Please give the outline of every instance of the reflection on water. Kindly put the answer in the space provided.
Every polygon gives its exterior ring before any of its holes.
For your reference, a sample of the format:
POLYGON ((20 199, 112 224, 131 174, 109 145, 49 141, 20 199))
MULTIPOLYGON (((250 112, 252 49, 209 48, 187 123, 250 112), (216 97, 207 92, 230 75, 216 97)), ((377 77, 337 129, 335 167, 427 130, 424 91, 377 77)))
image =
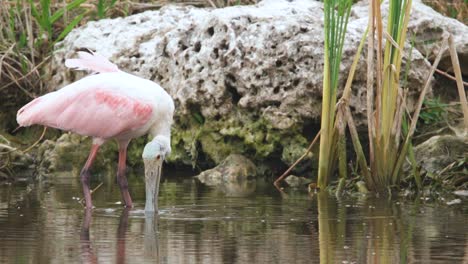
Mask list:
POLYGON ((92 210, 88 209, 83 210, 85 213, 83 219, 83 223, 82 225, 80 237, 81 251, 82 262, 85 263, 97 263, 97 258, 93 250, 90 238, 90 233, 89 229, 90 227, 92 214, 92 210))
POLYGON ((94 194, 93 201, 97 208, 91 211, 84 210, 75 200, 82 195, 79 180, 71 177, 54 177, 54 185, 45 187, 5 186, 0 187, 0 263, 344 263, 468 263, 468 204, 464 201, 455 207, 450 207, 413 202, 353 197, 339 200, 323 193, 310 197, 307 193, 291 192, 283 197, 271 188, 271 184, 257 182, 256 186, 230 186, 228 191, 204 186, 187 178, 164 178, 161 186, 160 215, 156 217, 146 217, 144 213, 144 185, 142 177, 131 176, 129 180, 136 208, 125 211, 119 203, 120 195, 118 187, 110 180, 94 194))

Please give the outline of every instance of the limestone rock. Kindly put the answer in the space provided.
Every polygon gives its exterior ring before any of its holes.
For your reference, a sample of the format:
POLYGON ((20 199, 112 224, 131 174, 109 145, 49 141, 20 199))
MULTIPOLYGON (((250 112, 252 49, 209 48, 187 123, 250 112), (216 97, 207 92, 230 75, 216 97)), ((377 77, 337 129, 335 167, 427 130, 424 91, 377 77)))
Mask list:
POLYGON ((38 150, 38 156, 41 161, 43 167, 47 168, 50 171, 72 171, 73 169, 78 170, 83 166, 90 149, 90 145, 86 138, 72 133, 65 133, 55 141, 47 140, 41 144, 38 150))
POLYGON ((463 137, 451 135, 442 135, 438 136, 434 136, 414 148, 417 164, 421 166, 426 172, 435 173, 440 171, 450 164, 461 159, 468 157, 468 137, 463 137))
POLYGON ((222 162, 219 165, 212 169, 206 170, 195 177, 203 183, 209 186, 220 186, 229 183, 245 181, 251 180, 255 178, 257 173, 256 168, 252 161, 241 155, 237 154, 231 154, 222 162))
MULTIPOLYGON (((282 162, 289 165, 302 155, 303 151, 291 151, 292 145, 296 149, 305 149, 310 139, 317 131, 312 128, 319 123, 321 112, 323 57, 323 3, 305 0, 288 1, 284 0, 266 0, 254 6, 236 6, 219 9, 203 9, 191 7, 167 6, 158 11, 149 11, 124 18, 108 19, 92 22, 71 32, 56 48, 51 65, 52 74, 51 87, 59 88, 83 76, 64 67, 65 59, 75 56, 76 51, 86 48, 97 52, 112 60, 123 70, 155 81, 165 88, 174 99, 176 104, 175 123, 172 134, 172 152, 168 162, 196 165, 206 167, 221 163, 230 153, 245 153, 256 162, 282 162)), ((352 17, 349 23, 341 69, 340 88, 344 85, 356 48, 367 25, 367 18, 352 17)), ((365 50, 357 68, 350 105, 358 126, 365 124, 366 80, 365 50)), ((428 75, 429 63, 415 48, 412 55, 412 67, 408 75, 410 101, 416 97, 428 75)))
POLYGON ((288 185, 294 188, 304 187, 308 184, 312 182, 313 181, 304 177, 300 177, 293 175, 289 175, 285 180, 288 185))
MULTIPOLYGON (((468 65, 468 26, 455 19, 444 16, 423 3, 419 0, 414 0, 412 3, 411 18, 408 24, 408 40, 414 35, 415 41, 415 48, 424 56, 433 61, 439 52, 441 42, 444 36, 449 33, 454 36, 454 42, 458 55, 463 75, 468 75, 468 68, 461 65, 468 65)), ((368 13, 368 0, 360 2, 354 6, 352 14, 356 17, 361 18, 366 18, 368 13)), ((452 66, 449 53, 447 50, 443 56, 438 68, 451 72, 452 66)), ((384 1, 382 8, 382 16, 386 18, 388 13, 388 1, 384 1)))
POLYGON ((0 181, 4 180, 8 180, 14 176, 14 179, 21 178, 32 178, 35 167, 35 161, 33 155, 30 155, 30 153, 25 153, 10 145, 8 141, 4 141, 0 139, 0 152, 3 154, 0 154, 0 181), (26 174, 29 177, 25 177, 26 174))
MULTIPOLYGON (((91 140, 90 138, 71 133, 64 133, 55 141, 47 140, 40 145, 37 151, 37 158, 40 162, 40 166, 50 172, 56 172, 69 171, 78 175, 85 163, 91 147, 91 140)), ((93 165, 93 169, 99 170, 102 169, 108 169, 112 167, 116 167, 117 162, 116 159, 117 151, 115 144, 107 143, 100 148, 96 159, 93 165)))

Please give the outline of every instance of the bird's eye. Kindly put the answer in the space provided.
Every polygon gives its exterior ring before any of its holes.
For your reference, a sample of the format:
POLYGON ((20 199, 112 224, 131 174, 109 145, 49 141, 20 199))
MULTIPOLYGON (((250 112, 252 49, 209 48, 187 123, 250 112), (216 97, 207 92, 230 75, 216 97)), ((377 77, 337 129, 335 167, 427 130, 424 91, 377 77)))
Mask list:
POLYGON ((158 160, 162 157, 159 155, 155 158, 158 160))

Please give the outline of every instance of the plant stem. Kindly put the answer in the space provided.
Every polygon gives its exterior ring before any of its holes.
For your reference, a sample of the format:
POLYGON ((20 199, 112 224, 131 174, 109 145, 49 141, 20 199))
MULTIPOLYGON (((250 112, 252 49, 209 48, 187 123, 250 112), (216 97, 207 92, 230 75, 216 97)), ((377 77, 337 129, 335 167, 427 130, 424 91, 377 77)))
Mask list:
POLYGON ((459 93, 460 101, 464 117, 464 131, 465 135, 468 135, 468 104, 467 102, 465 90, 464 91, 462 76, 458 57, 456 49, 453 41, 453 37, 451 34, 448 38, 449 49, 454 72, 455 74, 458 92, 459 93))

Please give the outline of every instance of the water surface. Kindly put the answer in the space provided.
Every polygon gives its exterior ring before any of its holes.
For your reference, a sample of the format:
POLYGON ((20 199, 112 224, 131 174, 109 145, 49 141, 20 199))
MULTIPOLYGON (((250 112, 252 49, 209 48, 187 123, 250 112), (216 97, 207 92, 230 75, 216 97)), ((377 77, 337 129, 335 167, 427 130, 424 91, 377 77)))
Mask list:
POLYGON ((160 194, 160 214, 158 218, 144 217, 144 187, 143 176, 129 176, 131 192, 137 208, 125 211, 120 203, 120 193, 112 178, 95 176, 94 186, 101 180, 105 183, 92 195, 96 209, 87 213, 78 202, 81 195, 81 186, 77 177, 68 175, 52 175, 53 184, 8 185, 0 186, 0 263, 468 263, 468 206, 465 199, 461 204, 449 207, 421 199, 414 201, 353 197, 337 198, 323 194, 313 195, 297 191, 281 194, 272 188, 272 184, 258 181, 253 185, 226 186, 222 190, 204 186, 190 178, 175 176, 167 171, 163 177, 160 194))

